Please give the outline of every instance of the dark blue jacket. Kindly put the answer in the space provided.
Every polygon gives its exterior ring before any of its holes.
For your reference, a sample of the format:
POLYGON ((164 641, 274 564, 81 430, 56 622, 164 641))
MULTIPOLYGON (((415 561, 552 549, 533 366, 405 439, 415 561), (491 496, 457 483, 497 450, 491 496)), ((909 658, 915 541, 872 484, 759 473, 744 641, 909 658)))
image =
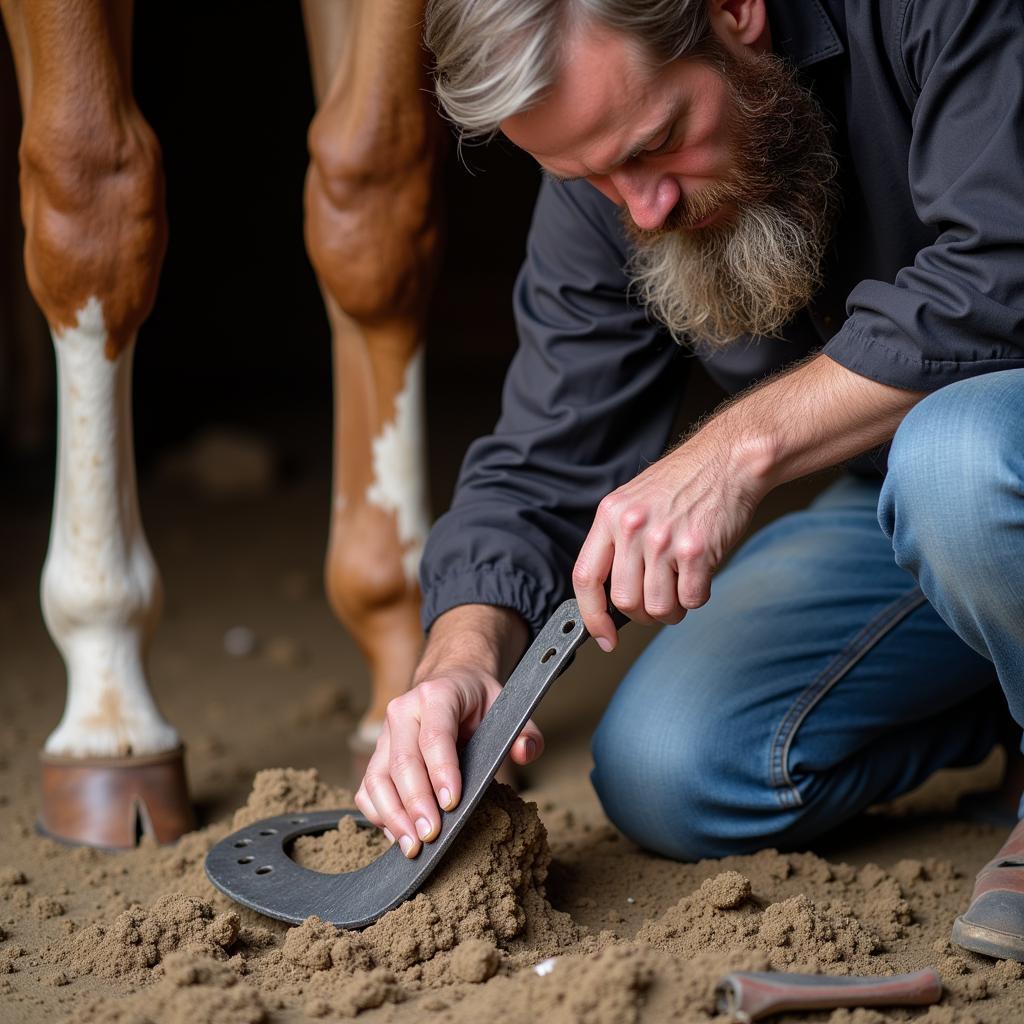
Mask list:
POLYGON ((818 349, 859 375, 904 389, 929 390, 978 374, 1024 365, 1024 2, 1005 0, 768 0, 773 49, 794 64, 832 117, 844 208, 825 268, 825 287, 778 339, 750 338, 712 356, 679 348, 627 295, 627 248, 616 207, 585 181, 542 184, 514 300, 520 345, 505 382, 502 414, 492 434, 472 444, 452 504, 430 534, 421 568, 424 626, 455 605, 482 602, 516 609, 535 631, 555 605, 571 593, 570 572, 599 500, 657 458, 665 448, 689 361, 695 356, 730 393, 818 349))

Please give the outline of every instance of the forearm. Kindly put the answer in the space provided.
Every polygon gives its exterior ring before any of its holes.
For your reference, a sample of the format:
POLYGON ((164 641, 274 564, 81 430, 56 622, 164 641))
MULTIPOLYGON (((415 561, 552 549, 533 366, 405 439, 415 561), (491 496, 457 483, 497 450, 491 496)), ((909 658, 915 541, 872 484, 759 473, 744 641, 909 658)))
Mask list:
POLYGON ((573 582, 585 625, 603 649, 612 650, 618 635, 607 610, 605 586, 610 577, 612 601, 621 611, 640 622, 673 624, 709 599, 713 574, 743 536, 760 501, 777 485, 844 461, 891 438, 906 412, 924 395, 876 383, 851 372, 826 356, 820 355, 730 401, 677 448, 603 499, 574 569, 573 582))
POLYGON ((731 401, 693 435, 686 445, 709 445, 723 455, 725 462, 748 476, 762 495, 783 483, 841 463, 890 440, 905 415, 926 393, 893 388, 854 373, 826 356, 820 354, 792 370, 774 378, 731 401))
POLYGON ((528 639, 528 629, 522 617, 510 609, 482 604, 469 604, 455 607, 438 617, 431 629, 423 656, 415 674, 415 684, 456 667, 474 667, 501 681, 507 678, 526 646, 528 639))

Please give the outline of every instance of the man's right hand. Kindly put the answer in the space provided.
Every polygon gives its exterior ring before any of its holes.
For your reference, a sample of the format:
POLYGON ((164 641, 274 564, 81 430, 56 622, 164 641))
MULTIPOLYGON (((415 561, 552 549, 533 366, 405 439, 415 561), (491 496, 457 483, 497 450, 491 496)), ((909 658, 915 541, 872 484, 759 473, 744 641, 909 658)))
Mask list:
MULTIPOLYGON (((521 618, 510 610, 470 604, 450 610, 435 622, 417 676, 417 685, 388 705, 384 727, 354 800, 361 813, 399 844, 406 857, 416 857, 423 841, 433 841, 440 831, 440 807, 451 811, 462 797, 457 745, 469 739, 502 689, 497 677, 506 678, 526 643, 527 629, 521 618)), ((509 756, 522 766, 536 759, 543 750, 543 736, 531 720, 514 743, 509 756)))

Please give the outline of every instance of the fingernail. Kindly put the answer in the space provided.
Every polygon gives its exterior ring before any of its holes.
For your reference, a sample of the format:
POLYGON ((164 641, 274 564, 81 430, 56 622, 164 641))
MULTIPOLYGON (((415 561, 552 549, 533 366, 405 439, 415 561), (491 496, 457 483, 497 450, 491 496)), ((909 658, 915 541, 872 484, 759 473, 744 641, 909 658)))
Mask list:
POLYGON ((392 843, 396 842, 393 835, 388 828, 383 828, 382 830, 384 834, 389 841, 392 843))
POLYGON ((424 840, 429 836, 432 830, 430 823, 427 819, 421 817, 416 820, 416 829, 420 838, 424 840))
POLYGON ((532 739, 527 739, 524 744, 524 748, 525 756, 528 760, 532 760, 536 752, 536 742, 532 739))
POLYGON ((597 637, 596 641, 600 649, 606 653, 610 653, 613 648, 610 640, 604 637, 597 637))
POLYGON ((409 835, 403 835, 399 840, 399 845, 402 852, 406 857, 409 857, 410 851, 414 845, 414 841, 409 835))
POLYGON ((450 790, 444 786, 439 793, 439 801, 441 806, 446 810, 450 809, 452 798, 450 790))

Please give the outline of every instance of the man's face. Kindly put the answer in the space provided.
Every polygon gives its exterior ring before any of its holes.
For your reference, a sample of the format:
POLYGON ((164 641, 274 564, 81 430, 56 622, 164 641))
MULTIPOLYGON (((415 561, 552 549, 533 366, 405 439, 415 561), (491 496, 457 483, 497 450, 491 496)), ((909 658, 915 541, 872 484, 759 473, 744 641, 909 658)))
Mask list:
POLYGON ((514 144, 530 153, 550 175, 562 179, 585 178, 614 202, 627 209, 638 229, 659 229, 679 203, 727 176, 735 161, 728 141, 729 97, 725 81, 709 66, 689 59, 656 70, 646 66, 634 44, 625 35, 596 27, 574 29, 568 44, 564 67, 553 89, 537 107, 506 120, 501 128, 514 144))
POLYGON ((794 79, 789 70, 760 46, 739 48, 711 39, 706 54, 654 68, 628 36, 597 26, 576 26, 568 39, 563 69, 551 90, 535 108, 506 120, 500 127, 511 141, 533 155, 548 174, 560 179, 584 178, 620 207, 635 251, 632 271, 644 299, 674 333, 720 346, 743 334, 774 334, 814 293, 831 222, 835 165, 829 150, 825 121, 812 97, 794 79))

